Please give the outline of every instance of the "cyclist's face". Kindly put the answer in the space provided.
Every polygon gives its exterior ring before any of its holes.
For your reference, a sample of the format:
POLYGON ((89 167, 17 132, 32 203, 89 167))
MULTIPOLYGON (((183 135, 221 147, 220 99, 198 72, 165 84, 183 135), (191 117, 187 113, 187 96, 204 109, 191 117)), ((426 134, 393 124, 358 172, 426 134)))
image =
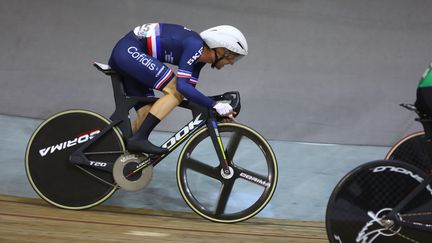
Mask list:
POLYGON ((221 69, 226 65, 230 64, 230 61, 224 58, 222 59, 216 63, 215 68, 220 70, 221 69))
POLYGON ((222 69, 224 66, 229 64, 232 65, 238 60, 240 56, 239 55, 228 50, 224 48, 217 48, 218 57, 224 57, 214 66, 218 69, 222 69))
POLYGON ((229 64, 233 65, 236 62, 243 56, 241 55, 240 55, 229 50, 226 50, 224 54, 225 59, 229 61, 229 64))

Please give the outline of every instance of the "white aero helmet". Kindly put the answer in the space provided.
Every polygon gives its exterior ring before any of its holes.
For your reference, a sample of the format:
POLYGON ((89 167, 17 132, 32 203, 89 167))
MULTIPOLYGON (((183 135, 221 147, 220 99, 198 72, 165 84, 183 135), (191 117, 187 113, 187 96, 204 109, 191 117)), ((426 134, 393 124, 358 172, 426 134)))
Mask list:
POLYGON ((202 32, 199 34, 204 41, 211 49, 221 47, 223 47, 231 51, 240 55, 246 56, 248 53, 248 45, 246 39, 239 29, 229 25, 222 25, 213 27, 202 32))

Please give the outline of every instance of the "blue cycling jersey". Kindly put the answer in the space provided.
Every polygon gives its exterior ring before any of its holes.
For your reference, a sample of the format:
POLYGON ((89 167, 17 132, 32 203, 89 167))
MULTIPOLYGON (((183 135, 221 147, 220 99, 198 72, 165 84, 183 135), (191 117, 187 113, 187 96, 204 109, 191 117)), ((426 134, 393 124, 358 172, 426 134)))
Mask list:
POLYGON ((195 86, 198 82, 199 74, 205 63, 196 61, 202 54, 204 47, 204 43, 199 34, 185 27, 180 25, 161 23, 151 23, 136 27, 135 29, 119 41, 114 49, 109 62, 114 69, 124 75, 135 80, 149 88, 162 90, 165 86, 172 78, 172 71, 162 62, 174 64, 178 66, 177 79, 177 90, 185 97, 191 101, 210 108, 214 105, 214 101, 197 90, 195 86))

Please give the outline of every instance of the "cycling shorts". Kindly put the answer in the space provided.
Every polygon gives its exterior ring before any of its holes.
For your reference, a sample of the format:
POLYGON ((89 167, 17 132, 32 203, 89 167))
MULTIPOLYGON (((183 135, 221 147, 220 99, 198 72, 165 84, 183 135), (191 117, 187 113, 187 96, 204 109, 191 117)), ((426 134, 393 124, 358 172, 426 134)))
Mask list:
POLYGON ((153 89, 162 91, 164 88, 175 76, 174 72, 167 66, 157 59, 148 54, 147 46, 131 31, 118 41, 112 52, 109 62, 109 65, 124 78, 125 89, 127 94, 133 96, 154 96, 153 89))

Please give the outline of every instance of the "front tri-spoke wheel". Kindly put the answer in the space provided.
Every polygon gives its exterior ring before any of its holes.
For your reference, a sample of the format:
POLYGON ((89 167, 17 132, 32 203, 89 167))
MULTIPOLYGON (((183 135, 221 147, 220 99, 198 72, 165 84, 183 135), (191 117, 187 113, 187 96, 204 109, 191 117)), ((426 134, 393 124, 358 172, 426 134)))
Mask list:
POLYGON ((177 181, 182 196, 191 209, 201 216, 212 221, 226 223, 234 223, 248 219, 261 211, 269 202, 276 188, 278 173, 276 158, 270 146, 264 138, 252 129, 240 124, 227 123, 218 125, 218 129, 221 136, 229 166, 230 173, 225 173, 221 166, 207 128, 200 130, 188 141, 180 155, 177 168, 177 181))

